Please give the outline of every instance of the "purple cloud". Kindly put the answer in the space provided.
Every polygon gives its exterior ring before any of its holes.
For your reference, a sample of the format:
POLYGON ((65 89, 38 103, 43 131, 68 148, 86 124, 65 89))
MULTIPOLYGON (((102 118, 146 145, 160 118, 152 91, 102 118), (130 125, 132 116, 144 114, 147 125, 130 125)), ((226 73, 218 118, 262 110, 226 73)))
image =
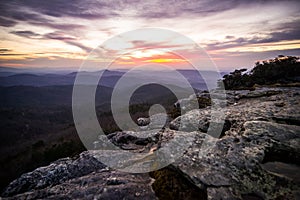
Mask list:
POLYGON ((12 20, 1 17, 0 18, 0 26, 7 27, 12 27, 16 25, 17 23, 17 22, 12 20))
POLYGON ((14 31, 10 32, 10 33, 23 37, 33 39, 46 39, 59 40, 64 42, 67 44, 78 47, 88 53, 89 52, 93 49, 91 48, 86 46, 77 41, 77 38, 73 36, 58 31, 45 34, 39 34, 32 31, 25 30, 23 31, 14 31))
POLYGON ((31 31, 27 31, 27 30, 25 31, 14 31, 10 32, 10 33, 23 37, 33 39, 37 39, 40 38, 38 39, 42 38, 40 37, 41 35, 37 33, 31 31))
POLYGON ((260 37, 256 36, 251 38, 241 38, 243 37, 236 38, 233 36, 226 36, 227 41, 216 42, 210 43, 208 44, 206 49, 209 50, 217 50, 236 47, 249 44, 256 44, 265 43, 278 42, 290 40, 300 40, 300 20, 294 21, 289 23, 281 24, 277 27, 282 27, 277 30, 270 31, 268 35, 264 37, 260 37))

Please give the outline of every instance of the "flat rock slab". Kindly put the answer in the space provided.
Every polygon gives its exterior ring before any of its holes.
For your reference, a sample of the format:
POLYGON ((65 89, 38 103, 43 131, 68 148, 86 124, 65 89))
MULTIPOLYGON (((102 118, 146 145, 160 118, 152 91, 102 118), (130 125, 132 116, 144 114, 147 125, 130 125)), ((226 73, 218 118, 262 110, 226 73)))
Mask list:
MULTIPOLYGON (((253 192, 262 199, 274 199, 287 195, 294 200, 293 193, 300 189, 299 180, 293 180, 288 177, 272 173, 261 166, 265 159, 269 159, 268 156, 280 151, 289 153, 290 158, 299 158, 300 153, 298 144, 293 141, 300 138, 300 126, 286 125, 271 122, 255 121, 249 121, 244 124, 243 131, 240 136, 230 136, 220 139, 213 145, 204 152, 201 149, 201 144, 205 137, 211 137, 199 134, 193 144, 184 155, 184 156, 173 164, 176 168, 182 172, 196 185, 200 188, 207 188, 208 199, 239 199, 248 194, 253 192)), ((275 157, 275 159, 286 159, 286 157, 275 157)))

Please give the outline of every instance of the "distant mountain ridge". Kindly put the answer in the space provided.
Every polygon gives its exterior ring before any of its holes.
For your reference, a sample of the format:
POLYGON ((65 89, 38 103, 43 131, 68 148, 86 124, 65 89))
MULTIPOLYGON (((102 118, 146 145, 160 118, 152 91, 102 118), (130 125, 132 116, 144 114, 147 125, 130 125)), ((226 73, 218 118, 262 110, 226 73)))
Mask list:
MULTIPOLYGON (((51 73, 51 72, 42 74, 29 70, 13 69, 10 71, 6 71, 10 69, 1 67, 0 68, 0 85, 5 87, 10 86, 30 86, 41 87, 45 86, 66 85, 73 85, 78 72, 62 73, 51 73)), ((206 82, 212 80, 221 79, 225 73, 219 73, 211 71, 205 71, 199 72, 195 70, 178 70, 178 72, 184 76, 186 80, 190 83, 192 87, 199 90, 203 90, 207 89, 206 82), (205 81, 203 77, 207 78, 205 81)), ((181 81, 171 73, 167 71, 154 71, 150 73, 143 71, 136 71, 129 75, 130 80, 125 83, 131 85, 135 83, 148 78, 155 79, 159 82, 159 81, 163 79, 169 81, 171 85, 182 86, 182 81, 181 81)), ((102 75, 99 85, 102 85, 108 87, 113 87, 118 81, 127 71, 109 70, 105 70, 102 75)), ((94 72, 89 72, 85 71, 80 73, 81 76, 85 76, 86 80, 94 79, 98 76, 100 71, 94 72)), ((211 84, 216 85, 216 82, 211 84)))
MULTIPOLYGON (((29 86, 16 86, 4 87, 0 86, 0 107, 6 107, 37 106, 72 106, 72 97, 73 85, 61 85, 59 86, 45 86, 41 87, 29 86)), ((133 93, 130 103, 133 104, 148 102, 147 103, 162 101, 165 100, 172 95, 172 92, 158 85, 154 84, 150 84, 139 88, 138 90, 133 93)), ((95 97, 96 106, 107 105, 110 103, 111 96, 114 88, 103 86, 98 86, 97 91, 95 97)), ((173 86, 179 93, 184 94, 186 90, 183 88, 173 86)), ((83 90, 87 89, 92 86, 81 86, 83 90)), ((124 94, 128 93, 128 91, 124 90, 123 93, 124 94)))

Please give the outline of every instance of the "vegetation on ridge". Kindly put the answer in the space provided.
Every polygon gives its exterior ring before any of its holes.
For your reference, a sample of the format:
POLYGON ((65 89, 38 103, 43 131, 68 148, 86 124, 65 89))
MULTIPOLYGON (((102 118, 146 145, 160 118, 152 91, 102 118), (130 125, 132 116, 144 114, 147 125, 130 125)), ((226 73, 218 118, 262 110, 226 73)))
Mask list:
POLYGON ((242 69, 236 70, 228 74, 223 76, 223 81, 225 89, 237 89, 252 88, 255 84, 262 85, 268 85, 277 83, 286 84, 290 83, 299 82, 300 72, 300 66, 299 57, 291 56, 286 56, 280 55, 275 58, 269 60, 265 60, 261 62, 256 62, 254 67, 251 71, 247 72, 247 69, 242 69))

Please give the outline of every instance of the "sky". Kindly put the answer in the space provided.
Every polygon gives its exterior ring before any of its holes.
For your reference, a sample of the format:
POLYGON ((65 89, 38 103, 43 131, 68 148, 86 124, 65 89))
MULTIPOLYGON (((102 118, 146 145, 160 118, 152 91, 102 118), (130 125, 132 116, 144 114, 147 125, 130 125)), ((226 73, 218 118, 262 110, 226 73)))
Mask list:
MULTIPOLYGON (((78 0, 53 0, 49 1, 31 0, 0 0, 0 66, 5 67, 25 68, 66 69, 77 69, 92 50, 100 46, 106 41, 119 34, 137 29, 153 27, 175 31, 191 39, 206 51, 218 68, 223 71, 228 71, 238 68, 251 68, 256 61, 273 58, 279 55, 300 55, 300 1, 273 1, 225 0, 221 1, 211 0, 189 0, 185 1, 173 0, 156 1, 118 0, 107 1, 89 0, 82 1, 78 0)), ((171 37, 163 41, 132 40, 117 41, 112 46, 105 49, 108 54, 117 54, 121 58, 117 61, 118 67, 127 68, 143 63, 161 63, 179 68, 185 68, 185 61, 171 53, 174 48, 183 52, 189 52, 185 44, 175 43, 171 37), (118 48, 134 50, 126 55, 121 55, 118 48), (160 48, 168 48, 171 52, 156 51, 160 48)), ((106 63, 104 58, 95 68, 99 68, 106 63)))

